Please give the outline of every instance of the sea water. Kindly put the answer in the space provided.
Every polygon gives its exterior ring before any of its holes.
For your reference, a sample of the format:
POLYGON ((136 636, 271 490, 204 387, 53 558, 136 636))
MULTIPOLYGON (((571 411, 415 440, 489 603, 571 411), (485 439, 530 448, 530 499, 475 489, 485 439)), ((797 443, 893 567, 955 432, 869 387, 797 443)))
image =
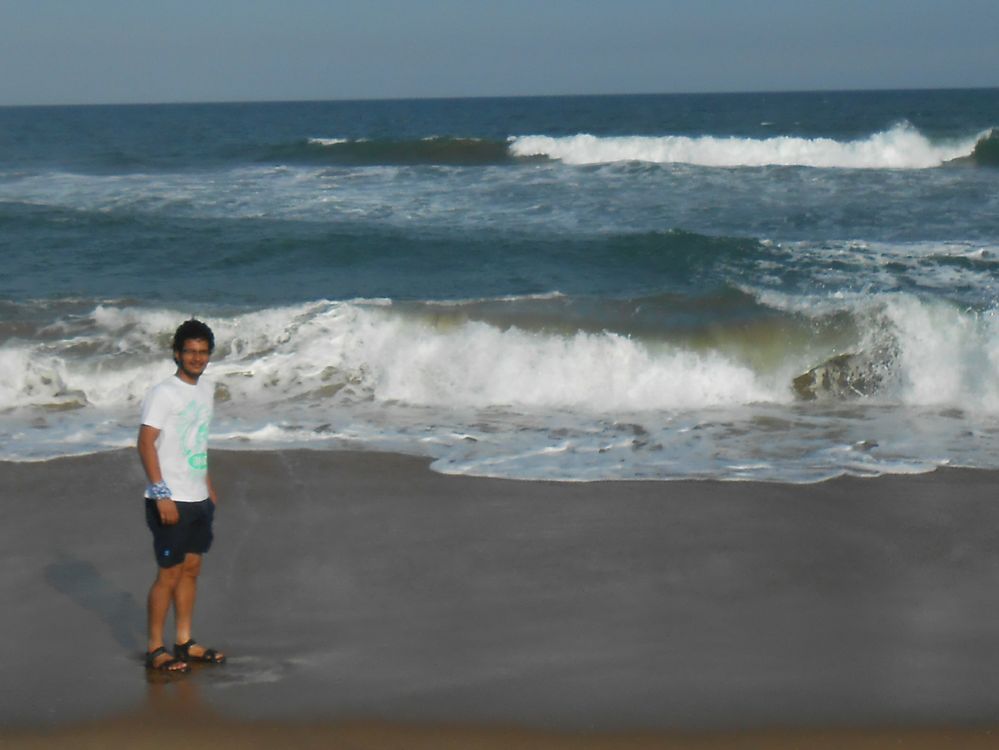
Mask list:
POLYGON ((132 445, 144 391, 172 371, 169 337, 180 320, 197 315, 214 327, 219 345, 209 369, 217 394, 214 447, 391 450, 429 456, 439 472, 561 480, 716 478, 810 482, 834 476, 928 471, 942 465, 999 468, 999 130, 999 90, 691 95, 78 107, 0 108, 0 460, 36 460, 132 445))

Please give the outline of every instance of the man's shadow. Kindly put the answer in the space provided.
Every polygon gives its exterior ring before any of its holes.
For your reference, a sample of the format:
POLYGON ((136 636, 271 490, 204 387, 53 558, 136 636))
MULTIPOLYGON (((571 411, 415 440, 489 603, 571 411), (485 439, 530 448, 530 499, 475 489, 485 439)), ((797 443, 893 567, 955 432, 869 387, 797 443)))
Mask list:
POLYGON ((117 589, 102 576, 93 564, 85 561, 65 558, 46 565, 44 573, 46 582, 84 608, 97 614, 109 628, 112 636, 119 646, 131 652, 144 651, 145 631, 145 611, 136 601, 131 593, 117 589))

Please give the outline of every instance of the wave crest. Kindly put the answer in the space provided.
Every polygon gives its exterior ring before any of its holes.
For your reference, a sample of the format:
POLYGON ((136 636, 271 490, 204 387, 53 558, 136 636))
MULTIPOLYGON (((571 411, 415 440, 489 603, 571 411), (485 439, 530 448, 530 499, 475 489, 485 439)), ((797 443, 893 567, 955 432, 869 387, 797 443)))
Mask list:
POLYGON ((951 160, 970 155, 981 136, 948 143, 934 143, 910 125, 904 123, 856 141, 839 141, 828 138, 810 138, 779 136, 762 139, 707 136, 632 136, 600 137, 588 134, 560 137, 532 135, 511 138, 510 153, 521 158, 542 156, 576 165, 622 162, 645 162, 663 164, 687 164, 712 167, 732 167, 777 165, 825 168, 878 169, 917 169, 937 167, 951 160))
POLYGON ((982 166, 999 166, 999 128, 995 128, 985 135, 982 136, 975 145, 971 157, 975 164, 982 166))

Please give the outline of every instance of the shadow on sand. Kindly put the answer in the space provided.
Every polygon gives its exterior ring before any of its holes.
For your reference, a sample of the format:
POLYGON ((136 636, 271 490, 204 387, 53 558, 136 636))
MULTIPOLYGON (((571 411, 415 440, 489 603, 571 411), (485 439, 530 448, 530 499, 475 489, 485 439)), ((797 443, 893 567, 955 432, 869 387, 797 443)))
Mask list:
POLYGON ((133 652, 144 652, 145 612, 131 593, 120 590, 106 580, 92 563, 81 560, 63 558, 45 567, 45 580, 54 589, 67 596, 83 608, 98 615, 108 627, 116 643, 124 649, 133 652))

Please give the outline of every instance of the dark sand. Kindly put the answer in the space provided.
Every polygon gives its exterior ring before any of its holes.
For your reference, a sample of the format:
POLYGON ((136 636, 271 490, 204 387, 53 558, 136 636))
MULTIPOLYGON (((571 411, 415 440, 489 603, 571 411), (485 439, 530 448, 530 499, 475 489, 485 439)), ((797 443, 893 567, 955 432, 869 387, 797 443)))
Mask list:
POLYGON ((923 476, 838 480, 807 486, 704 482, 534 483, 441 476, 419 459, 395 455, 321 452, 213 453, 213 472, 221 495, 215 547, 206 560, 196 621, 197 638, 230 652, 230 664, 167 680, 149 680, 143 668, 144 598, 155 569, 140 497, 144 479, 133 451, 32 464, 0 464, 0 602, 0 747, 166 746, 218 741, 219 732, 245 746, 645 748, 660 747, 999 747, 988 727, 999 726, 999 474, 947 469, 923 476), (183 728, 162 719, 192 716, 183 728))

